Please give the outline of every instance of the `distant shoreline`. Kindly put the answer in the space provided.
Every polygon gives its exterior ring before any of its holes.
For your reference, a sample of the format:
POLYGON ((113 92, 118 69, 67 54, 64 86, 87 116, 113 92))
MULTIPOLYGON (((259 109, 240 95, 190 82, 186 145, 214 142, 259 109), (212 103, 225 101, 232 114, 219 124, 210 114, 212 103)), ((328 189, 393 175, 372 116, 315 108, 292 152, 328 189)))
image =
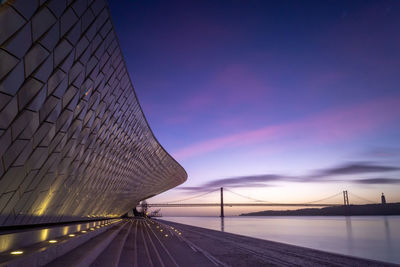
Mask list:
POLYGON ((357 205, 341 206, 318 208, 308 208, 293 210, 269 210, 257 212, 245 213, 238 215, 241 216, 375 216, 396 215, 400 215, 400 203, 389 203, 385 204, 377 204, 357 205))

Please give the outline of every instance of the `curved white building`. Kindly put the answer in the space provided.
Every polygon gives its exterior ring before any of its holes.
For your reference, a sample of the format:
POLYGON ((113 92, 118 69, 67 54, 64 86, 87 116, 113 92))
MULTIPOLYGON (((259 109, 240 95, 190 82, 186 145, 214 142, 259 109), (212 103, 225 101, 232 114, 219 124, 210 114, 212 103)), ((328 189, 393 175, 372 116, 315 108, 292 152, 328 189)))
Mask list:
POLYGON ((145 118, 132 86, 113 26, 107 4, 104 0, 60 0, 44 1, 22 0, 14 1, 10 0, 2 2, 0 11, 0 226, 37 224, 120 216, 132 209, 139 201, 160 193, 183 183, 188 178, 185 170, 163 149, 154 136, 145 118))

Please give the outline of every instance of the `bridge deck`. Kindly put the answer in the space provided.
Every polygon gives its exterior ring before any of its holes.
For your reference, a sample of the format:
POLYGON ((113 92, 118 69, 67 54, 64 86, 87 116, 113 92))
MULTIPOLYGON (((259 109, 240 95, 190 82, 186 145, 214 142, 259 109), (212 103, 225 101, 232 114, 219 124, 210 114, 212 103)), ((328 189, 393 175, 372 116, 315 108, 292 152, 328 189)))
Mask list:
MULTIPOLYGON (((319 207, 338 206, 342 206, 342 204, 332 204, 328 203, 324 204, 299 203, 223 203, 223 206, 232 207, 238 206, 242 207, 247 206, 265 206, 265 207, 269 206, 290 207, 290 206, 299 207, 319 207)), ((172 204, 166 203, 155 204, 157 203, 153 204, 147 204, 147 207, 218 207, 222 205, 219 203, 170 203, 172 204)), ((138 207, 142 207, 139 204, 138 207)))

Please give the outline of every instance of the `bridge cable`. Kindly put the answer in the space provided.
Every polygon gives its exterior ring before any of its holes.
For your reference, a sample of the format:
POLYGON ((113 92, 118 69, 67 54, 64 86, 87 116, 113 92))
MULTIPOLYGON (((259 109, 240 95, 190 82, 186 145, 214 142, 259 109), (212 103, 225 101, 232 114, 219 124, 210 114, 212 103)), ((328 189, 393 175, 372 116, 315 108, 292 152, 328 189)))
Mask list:
POLYGON ((349 192, 350 195, 364 201, 369 202, 367 203, 377 204, 377 203, 376 201, 372 201, 368 199, 361 197, 351 192, 349 192))
MULTIPOLYGON (((257 199, 240 194, 233 191, 229 189, 225 188, 228 191, 232 193, 242 197, 248 199, 258 202, 264 202, 274 204, 274 202, 273 202, 262 200, 257 199)), ((342 192, 338 192, 340 193, 337 193, 328 197, 320 199, 317 200, 304 203, 300 203, 303 204, 312 204, 317 202, 321 202, 321 201, 333 198, 342 194, 342 192)))
POLYGON ((170 201, 166 203, 163 204, 169 204, 179 202, 181 202, 192 199, 204 196, 205 195, 209 194, 218 190, 220 189, 214 189, 205 193, 200 194, 195 196, 183 199, 178 200, 170 201))
POLYGON ((227 191, 229 191, 229 192, 244 198, 258 202, 264 202, 273 204, 273 202, 263 200, 257 199, 243 195, 235 192, 227 188, 223 188, 227 191))
POLYGON ((318 202, 319 202, 333 198, 342 194, 344 193, 342 192, 338 192, 340 193, 337 193, 328 197, 327 197, 313 201, 307 202, 302 204, 312 204, 318 202))

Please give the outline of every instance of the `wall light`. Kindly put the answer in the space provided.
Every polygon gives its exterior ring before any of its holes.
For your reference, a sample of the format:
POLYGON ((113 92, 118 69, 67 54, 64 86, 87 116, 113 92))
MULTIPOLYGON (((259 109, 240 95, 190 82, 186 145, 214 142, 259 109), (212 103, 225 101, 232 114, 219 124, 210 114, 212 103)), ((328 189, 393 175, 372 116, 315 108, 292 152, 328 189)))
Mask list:
POLYGON ((19 255, 23 254, 23 251, 17 250, 19 251, 13 251, 9 253, 12 255, 19 255))
POLYGON ((52 243, 57 243, 59 241, 55 240, 50 240, 47 242, 52 243))
POLYGON ((67 236, 71 237, 75 237, 75 234, 70 234, 67 236))

